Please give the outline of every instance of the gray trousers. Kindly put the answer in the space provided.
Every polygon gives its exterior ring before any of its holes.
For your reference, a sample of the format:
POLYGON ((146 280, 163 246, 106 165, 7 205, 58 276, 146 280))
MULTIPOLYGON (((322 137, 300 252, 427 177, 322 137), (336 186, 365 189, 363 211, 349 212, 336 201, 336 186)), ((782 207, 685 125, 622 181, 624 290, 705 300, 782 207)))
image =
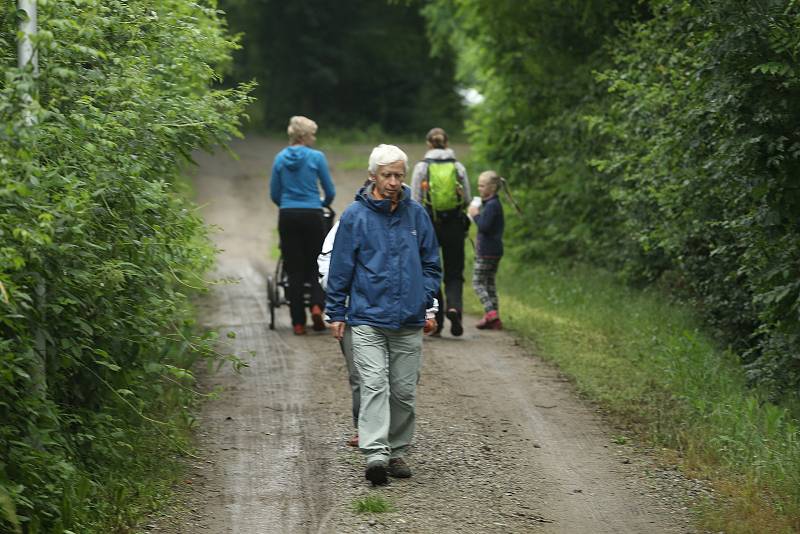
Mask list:
POLYGON ((352 414, 354 427, 358 427, 359 412, 360 406, 360 379, 356 368, 353 361, 352 342, 352 329, 350 325, 346 325, 344 332, 343 338, 340 342, 340 346, 346 362, 348 373, 348 379, 351 390, 352 398, 352 414))
POLYGON ((403 456, 411 442, 415 427, 415 411, 416 389, 421 363, 422 329, 418 327, 394 330, 361 325, 352 327, 352 342, 353 360, 361 382, 360 395, 361 402, 358 424, 360 450, 366 455, 367 462, 403 456))

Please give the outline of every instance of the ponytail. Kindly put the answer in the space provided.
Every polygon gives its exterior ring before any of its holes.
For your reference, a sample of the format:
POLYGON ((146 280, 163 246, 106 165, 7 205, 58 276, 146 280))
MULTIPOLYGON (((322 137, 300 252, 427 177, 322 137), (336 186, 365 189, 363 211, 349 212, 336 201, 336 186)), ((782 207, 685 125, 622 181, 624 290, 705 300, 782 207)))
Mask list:
POLYGON ((500 188, 504 190, 510 202, 513 206, 518 214, 521 215, 523 214, 519 206, 514 199, 511 192, 510 188, 506 179, 502 177, 498 177, 500 182, 501 186, 500 188))

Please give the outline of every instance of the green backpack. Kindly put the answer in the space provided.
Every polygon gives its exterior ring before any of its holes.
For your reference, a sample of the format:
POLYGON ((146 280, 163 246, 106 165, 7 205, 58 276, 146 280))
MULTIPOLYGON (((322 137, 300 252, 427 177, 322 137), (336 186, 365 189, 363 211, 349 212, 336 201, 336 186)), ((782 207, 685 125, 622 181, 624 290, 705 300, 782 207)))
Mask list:
POLYGON ((463 207, 462 187, 459 181, 454 159, 440 160, 426 159, 427 169, 426 205, 434 211, 448 211, 463 207))

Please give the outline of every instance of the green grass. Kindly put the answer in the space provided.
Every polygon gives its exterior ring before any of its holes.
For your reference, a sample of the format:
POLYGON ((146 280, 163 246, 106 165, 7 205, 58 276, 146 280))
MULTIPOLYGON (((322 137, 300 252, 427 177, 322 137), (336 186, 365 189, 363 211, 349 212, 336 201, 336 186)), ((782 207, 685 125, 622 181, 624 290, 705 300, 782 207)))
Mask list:
MULTIPOLYGON (((107 475, 102 482, 103 486, 94 502, 89 504, 78 483, 67 494, 84 507, 80 512, 103 517, 100 522, 89 527, 90 532, 129 532, 132 526, 150 515, 163 509, 173 496, 173 487, 183 479, 187 471, 186 463, 179 460, 180 451, 174 449, 174 442, 169 440, 145 427, 131 445, 131 457, 108 470, 107 475)), ((188 434, 177 438, 185 448, 188 442, 188 434)))
POLYGON ((366 173, 367 164, 365 161, 364 155, 359 153, 354 155, 347 159, 343 161, 339 164, 339 169, 346 171, 363 171, 366 173))
MULTIPOLYGON (((748 388, 744 371, 736 356, 716 346, 704 333, 690 310, 657 291, 639 291, 620 284, 612 274, 592 269, 516 264, 511 258, 505 258, 497 277, 503 323, 529 341, 538 355, 557 364, 585 396, 600 403, 615 419, 628 425, 642 441, 672 450, 671 456, 689 475, 707 478, 723 499, 700 510, 703 527, 732 533, 800 531, 800 438, 796 408, 770 403, 765 393, 748 388)), ((464 292, 468 310, 482 314, 482 309, 471 291, 464 292)))
POLYGON ((353 504, 354 510, 358 513, 379 513, 390 512, 394 510, 394 508, 384 497, 377 495, 371 494, 355 500, 353 504))

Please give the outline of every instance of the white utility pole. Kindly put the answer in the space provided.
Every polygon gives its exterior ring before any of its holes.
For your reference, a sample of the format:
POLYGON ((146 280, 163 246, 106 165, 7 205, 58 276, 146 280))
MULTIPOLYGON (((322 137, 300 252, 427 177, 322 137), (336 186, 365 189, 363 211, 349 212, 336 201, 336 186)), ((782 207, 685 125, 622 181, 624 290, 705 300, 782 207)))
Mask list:
MULTIPOLYGON (((34 77, 38 75, 38 56, 32 38, 37 32, 37 0, 18 0, 18 9, 25 12, 26 16, 19 24, 20 39, 18 45, 18 65, 20 69, 26 68, 29 64, 33 67, 34 77)), ((47 390, 46 373, 46 341, 44 328, 41 326, 35 330, 35 347, 38 357, 32 369, 33 388, 43 399, 46 395, 47 390)), ((36 286, 37 305, 43 312, 45 307, 46 287, 44 280, 40 278, 36 286)), ((29 109, 25 109, 23 113, 25 118, 25 123, 29 126, 33 126, 37 121, 29 109)), ((26 106, 30 106, 34 97, 28 93, 24 98, 26 106)))
MULTIPOLYGON (((18 10, 23 11, 26 15, 25 19, 20 22, 19 27, 20 36, 18 46, 18 65, 21 70, 32 63, 33 69, 34 77, 38 76, 38 54, 34 46, 32 38, 37 32, 37 0, 18 0, 18 10)), ((23 95, 23 100, 26 107, 23 111, 24 122, 30 127, 37 121, 31 112, 30 107, 34 97, 30 94, 23 95)))
POLYGON ((31 37, 35 35, 37 31, 37 0, 18 0, 18 9, 25 12, 27 15, 26 19, 20 22, 19 30, 22 35, 18 47, 18 67, 23 68, 32 62, 34 70, 34 73, 38 74, 38 55, 34 48, 31 37))

